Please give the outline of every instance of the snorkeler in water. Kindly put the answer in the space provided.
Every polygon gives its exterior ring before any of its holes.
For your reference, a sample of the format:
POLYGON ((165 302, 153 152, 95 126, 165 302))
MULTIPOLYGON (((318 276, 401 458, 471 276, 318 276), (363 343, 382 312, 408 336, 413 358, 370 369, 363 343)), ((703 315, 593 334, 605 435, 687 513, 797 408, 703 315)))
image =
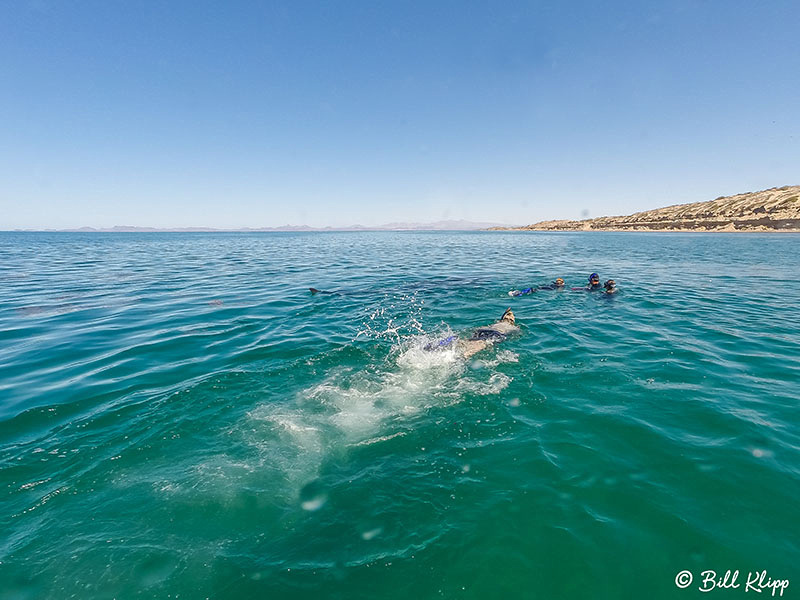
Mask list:
POLYGON ((565 288, 565 283, 564 279, 559 277, 554 280, 551 284, 543 286, 538 287, 537 289, 542 290, 557 290, 565 288))
POLYGON ((616 282, 612 279, 608 279, 604 284, 604 294, 613 294, 617 293, 616 282))
POLYGON ((433 351, 455 347, 457 353, 463 358, 468 358, 480 351, 494 344, 505 340, 509 334, 519 331, 519 327, 515 323, 515 316, 509 307, 503 314, 500 320, 488 326, 477 328, 468 339, 461 340, 455 335, 425 346, 424 350, 433 351))
POLYGON ((564 279, 559 277, 551 283, 552 284, 536 287, 530 287, 523 290, 513 290, 508 292, 509 296, 513 297, 530 294, 539 290, 557 290, 565 288, 565 283, 564 279))
POLYGON ((574 291, 595 291, 603 289, 603 288, 600 282, 600 278, 597 273, 593 273, 589 276, 588 285, 585 287, 576 287, 570 288, 574 291))

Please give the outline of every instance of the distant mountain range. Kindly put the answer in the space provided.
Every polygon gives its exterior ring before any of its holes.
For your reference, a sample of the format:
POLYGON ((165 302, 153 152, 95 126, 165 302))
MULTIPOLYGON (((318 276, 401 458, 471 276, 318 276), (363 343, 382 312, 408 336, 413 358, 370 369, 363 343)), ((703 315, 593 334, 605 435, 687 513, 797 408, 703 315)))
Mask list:
POLYGON ((408 222, 394 222, 377 226, 354 225, 345 227, 313 227, 306 225, 287 225, 276 227, 218 228, 204 227, 160 228, 153 227, 117 226, 106 228, 49 229, 44 231, 85 232, 323 232, 346 231, 456 231, 489 230, 586 231, 604 230, 621 231, 769 231, 800 232, 800 186, 785 186, 719 198, 709 201, 676 205, 636 213, 626 216, 614 216, 580 220, 550 220, 519 227, 502 224, 459 220, 444 220, 430 223, 408 222))
POLYGON ((306 225, 286 225, 277 227, 241 228, 220 228, 198 227, 165 228, 130 226, 116 226, 108 228, 101 228, 85 227, 69 229, 48 229, 43 231, 84 232, 307 232, 360 231, 455 231, 484 230, 504 226, 504 224, 475 222, 463 220, 444 220, 431 223, 401 222, 395 222, 377 226, 354 225, 346 227, 313 227, 306 225))
POLYGON ((504 230, 576 231, 610 230, 635 231, 781 231, 800 232, 800 186, 786 186, 755 192, 745 193, 704 202, 677 205, 637 213, 627 216, 604 217, 582 220, 559 220, 545 221, 522 227, 514 228, 500 227, 491 229, 504 230))

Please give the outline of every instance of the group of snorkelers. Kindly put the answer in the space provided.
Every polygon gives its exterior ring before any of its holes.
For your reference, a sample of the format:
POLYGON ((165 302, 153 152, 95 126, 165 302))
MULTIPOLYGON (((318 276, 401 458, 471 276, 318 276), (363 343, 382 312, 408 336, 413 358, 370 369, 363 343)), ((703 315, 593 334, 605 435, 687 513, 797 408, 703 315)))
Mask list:
MULTIPOLYGON (((491 324, 475 329, 469 338, 463 338, 458 335, 452 335, 425 345, 423 349, 427 351, 438 351, 452 348, 463 358, 468 358, 478 352, 506 339, 510 335, 521 330, 516 324, 514 312, 508 307, 499 320, 491 324)), ((604 294, 615 294, 617 290, 615 281, 611 278, 601 285, 598 273, 592 273, 589 277, 587 286, 567 288, 564 279, 559 277, 550 284, 536 287, 530 287, 520 291, 516 290, 508 292, 510 296, 520 296, 533 293, 539 290, 558 290, 569 289, 573 291, 600 291, 604 294)), ((345 292, 334 292, 309 288, 312 295, 319 293, 328 294, 341 294, 345 292)))
MULTIPOLYGON (((503 314, 499 321, 489 325, 475 329, 469 338, 463 339, 456 335, 453 335, 425 346, 424 350, 433 351, 453 347, 464 358, 469 358, 474 354, 494 344, 505 340, 508 335, 520 331, 515 321, 515 316, 509 307, 503 314)), ((604 294, 615 294, 617 290, 615 281, 611 278, 601 285, 599 274, 593 273, 589 276, 587 286, 567 288, 564 279, 559 277, 550 284, 536 287, 532 287, 519 291, 510 291, 508 295, 517 296, 529 294, 541 290, 558 290, 569 289, 573 291, 600 291, 604 294)))
MULTIPOLYGON (((514 312, 508 307, 499 320, 489 325, 475 329, 470 337, 462 338, 457 335, 452 335, 423 346, 425 351, 433 351, 454 348, 459 355, 465 359, 496 343, 504 341, 509 335, 520 330, 516 324, 514 312)), ((567 288, 563 278, 558 278, 548 285, 532 287, 519 291, 509 291, 510 296, 519 296, 532 293, 539 290, 557 290, 570 289, 574 291, 600 291, 604 294, 615 294, 617 290, 615 281, 611 278, 601 285, 598 273, 592 273, 589 277, 587 286, 567 288)))
MULTIPOLYGON (((617 292, 616 284, 614 280, 610 279, 601 285, 598 273, 592 273, 588 279, 588 284, 583 287, 577 287, 567 288, 573 291, 601 291, 605 294, 613 294, 617 292)), ((531 287, 521 290, 513 290, 508 292, 509 295, 515 297, 529 294, 541 290, 560 290, 567 289, 564 279, 559 277, 550 284, 536 287, 531 287)))

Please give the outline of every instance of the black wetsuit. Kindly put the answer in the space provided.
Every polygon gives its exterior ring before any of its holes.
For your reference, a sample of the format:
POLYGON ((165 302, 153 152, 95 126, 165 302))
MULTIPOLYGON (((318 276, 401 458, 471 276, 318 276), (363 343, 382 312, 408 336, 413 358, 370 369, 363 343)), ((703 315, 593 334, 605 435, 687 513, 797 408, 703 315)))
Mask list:
POLYGON ((490 340, 496 340, 501 341, 506 339, 506 335, 494 329, 488 328, 480 328, 475 331, 469 341, 490 340))

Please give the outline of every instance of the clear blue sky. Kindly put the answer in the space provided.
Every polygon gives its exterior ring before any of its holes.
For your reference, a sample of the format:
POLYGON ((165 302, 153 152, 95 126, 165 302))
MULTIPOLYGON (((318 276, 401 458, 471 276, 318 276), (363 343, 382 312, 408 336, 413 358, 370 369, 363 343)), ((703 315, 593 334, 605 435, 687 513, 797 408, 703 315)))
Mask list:
POLYGON ((543 219, 616 214, 800 182, 800 52, 797 45, 798 1, 544 2, 311 2, 6 0, 0 3, 0 229, 128 225, 236 227, 240 226, 377 224, 396 220, 431 221, 445 218, 525 224, 543 219))

